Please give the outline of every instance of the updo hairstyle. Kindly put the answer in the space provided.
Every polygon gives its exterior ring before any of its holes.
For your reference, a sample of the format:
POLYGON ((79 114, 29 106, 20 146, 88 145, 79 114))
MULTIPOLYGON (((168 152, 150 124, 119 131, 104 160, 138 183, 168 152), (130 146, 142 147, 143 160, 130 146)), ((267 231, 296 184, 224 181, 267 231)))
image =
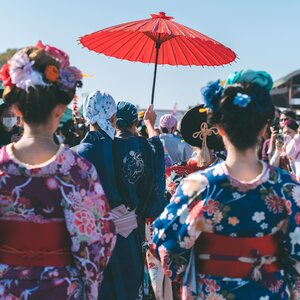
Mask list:
POLYGON ((224 130, 230 141, 235 147, 241 151, 243 151, 256 145, 259 140, 259 134, 265 125, 271 122, 274 118, 275 109, 268 90, 255 83, 235 83, 235 84, 227 86, 223 92, 220 100, 213 99, 216 104, 214 108, 209 115, 208 122, 213 125, 217 125, 224 130), (238 93, 250 96, 251 101, 244 107, 234 104, 234 99, 238 93))

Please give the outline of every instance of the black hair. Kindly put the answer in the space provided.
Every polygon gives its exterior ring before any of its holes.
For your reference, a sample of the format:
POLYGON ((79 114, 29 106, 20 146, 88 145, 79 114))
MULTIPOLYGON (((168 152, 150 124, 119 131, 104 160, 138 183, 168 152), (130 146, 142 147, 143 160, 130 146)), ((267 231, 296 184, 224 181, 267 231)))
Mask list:
POLYGON ((148 138, 148 133, 147 128, 144 123, 144 120, 143 119, 139 119, 137 125, 137 130, 141 136, 146 137, 144 138, 148 138))
POLYGON ((235 147, 241 151, 254 147, 258 142, 258 135, 265 125, 271 122, 274 118, 275 109, 270 96, 269 91, 255 83, 243 83, 241 84, 236 84, 228 86, 224 91, 221 98, 218 103, 218 104, 209 117, 209 122, 212 124, 218 125, 224 130, 230 141, 235 147), (241 107, 235 104, 234 103, 234 99, 237 93, 245 94, 251 97, 251 100, 246 107, 241 107))
MULTIPOLYGON (((68 105, 72 100, 75 94, 76 87, 67 91, 63 91, 59 88, 57 83, 49 83, 49 85, 43 86, 37 85, 33 87, 29 87, 28 92, 18 87, 14 86, 7 92, 4 90, 3 98, 6 103, 10 104, 15 104, 22 114, 23 119, 26 123, 39 124, 45 123, 48 119, 50 114, 57 105, 60 104, 68 105)), ((47 54, 44 50, 32 47, 22 49, 28 56, 31 61, 34 61, 33 69, 44 75, 45 68, 50 65, 58 67, 59 63, 52 57, 47 54)), ((77 86, 79 87, 83 84, 78 81, 77 86)), ((47 79, 43 76, 43 80, 47 83, 47 79)))
MULTIPOLYGON (((200 104, 187 111, 183 117, 180 123, 180 130, 182 137, 186 142, 192 146, 196 147, 201 148, 203 141, 198 136, 194 138, 193 134, 197 132, 201 129, 201 125, 208 122, 207 117, 207 111, 200 112, 204 109, 204 105, 200 104)), ((214 133, 207 136, 206 140, 207 146, 210 150, 220 151, 224 150, 224 146, 223 141, 219 134, 214 134, 214 133)), ((209 125, 208 128, 212 128, 209 125)))
POLYGON ((297 117, 296 113, 291 110, 285 110, 283 111, 279 114, 283 114, 294 120, 298 119, 297 118, 297 117))
POLYGON ((73 93, 61 91, 57 86, 53 85, 49 86, 40 86, 30 87, 27 94, 25 90, 14 87, 12 89, 4 98, 5 102, 9 104, 15 104, 22 114, 23 120, 27 123, 39 124, 43 123, 47 121, 49 116, 52 111, 58 104, 62 104, 67 105, 71 102, 75 94, 75 88, 73 93))
POLYGON ((168 134, 169 132, 169 130, 168 129, 164 127, 160 127, 162 133, 168 134))

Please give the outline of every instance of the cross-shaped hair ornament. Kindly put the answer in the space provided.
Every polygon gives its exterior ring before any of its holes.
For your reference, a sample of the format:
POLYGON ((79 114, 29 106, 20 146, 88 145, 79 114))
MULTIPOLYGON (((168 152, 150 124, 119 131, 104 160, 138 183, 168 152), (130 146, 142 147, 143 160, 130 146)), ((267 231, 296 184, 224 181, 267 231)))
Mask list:
POLYGON ((218 129, 215 127, 213 127, 209 128, 207 123, 205 122, 204 121, 201 125, 200 130, 193 133, 193 137, 194 139, 201 138, 199 139, 203 142, 202 143, 201 151, 199 151, 198 156, 198 167, 200 167, 207 166, 210 162, 210 154, 207 145, 207 137, 212 135, 213 134, 217 135, 218 133, 218 129))

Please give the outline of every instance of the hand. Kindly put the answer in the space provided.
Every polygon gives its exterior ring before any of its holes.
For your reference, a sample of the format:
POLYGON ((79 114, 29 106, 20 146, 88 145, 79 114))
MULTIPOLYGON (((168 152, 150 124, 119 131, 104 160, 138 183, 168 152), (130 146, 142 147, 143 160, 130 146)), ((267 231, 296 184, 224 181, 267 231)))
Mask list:
POLYGON ((144 118, 145 126, 148 122, 154 127, 155 122, 156 120, 156 116, 157 116, 154 110, 153 109, 153 105, 149 105, 149 106, 146 111, 144 115, 144 116, 143 120, 144 118))
POLYGON ((278 131, 272 130, 271 136, 270 139, 270 145, 272 143, 274 145, 276 138, 276 137, 278 133, 278 131))
POLYGON ((276 139, 275 146, 276 144, 276 149, 277 151, 282 152, 283 150, 283 145, 277 140, 276 139))

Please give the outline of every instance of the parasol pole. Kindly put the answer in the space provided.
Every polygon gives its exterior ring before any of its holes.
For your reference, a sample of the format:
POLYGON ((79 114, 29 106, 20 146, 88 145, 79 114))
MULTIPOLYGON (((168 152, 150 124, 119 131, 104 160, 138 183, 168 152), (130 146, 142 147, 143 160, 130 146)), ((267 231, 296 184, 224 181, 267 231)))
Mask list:
POLYGON ((153 83, 152 92, 151 103, 153 106, 154 99, 154 95, 156 80, 157 67, 159 51, 161 44, 161 42, 156 42, 156 56, 155 61, 154 74, 153 83))

